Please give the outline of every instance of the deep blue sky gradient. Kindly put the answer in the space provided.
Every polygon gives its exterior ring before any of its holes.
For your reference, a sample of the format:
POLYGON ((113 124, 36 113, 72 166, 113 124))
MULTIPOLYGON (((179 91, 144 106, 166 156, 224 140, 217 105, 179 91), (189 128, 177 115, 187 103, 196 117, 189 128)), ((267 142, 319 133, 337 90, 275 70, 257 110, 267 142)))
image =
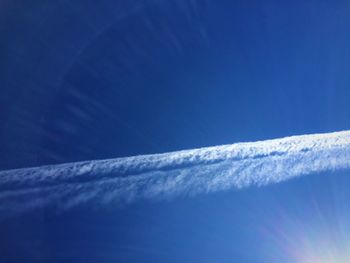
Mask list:
MULTIPOLYGON (((211 0, 89 1, 14 1, 4 0, 0 5, 0 170, 92 159, 110 158, 280 137, 298 134, 326 132, 350 129, 350 15, 350 1, 251 1, 211 0)), ((142 202, 126 207, 83 207, 65 214, 55 214, 54 210, 42 211, 0 223, 0 262, 270 262, 296 262, 284 249, 287 243, 281 232, 319 240, 324 237, 342 243, 348 234, 349 208, 348 172, 312 176, 265 188, 181 198, 162 202, 142 202), (316 236, 308 231, 320 232, 316 236)), ((292 243, 298 244, 298 237, 291 236, 292 243)))
POLYGON ((80 160, 108 158, 166 151, 308 133, 349 129, 350 110, 348 106, 350 76, 348 72, 350 62, 349 1, 185 1, 130 1, 126 4, 103 0, 98 3, 86 1, 67 1, 26 3, 22 1, 6 1, 2 4, 0 25, 2 58, 0 66, 1 104, 1 137, 2 141, 0 167, 4 169, 80 160))

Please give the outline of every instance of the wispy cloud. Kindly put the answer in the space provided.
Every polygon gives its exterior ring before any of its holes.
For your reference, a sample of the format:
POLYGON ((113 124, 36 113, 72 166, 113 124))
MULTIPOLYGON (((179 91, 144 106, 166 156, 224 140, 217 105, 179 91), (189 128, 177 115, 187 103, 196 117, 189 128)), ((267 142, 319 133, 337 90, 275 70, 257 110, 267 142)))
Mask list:
POLYGON ((140 199, 149 198, 170 198, 180 195, 192 195, 253 186, 262 186, 287 180, 294 177, 320 172, 350 168, 350 131, 332 133, 296 136, 278 139, 254 142, 242 143, 159 154, 65 164, 4 171, 0 172, 0 214, 11 213, 18 213, 28 210, 51 206, 61 209, 68 209, 86 203, 92 203, 97 205, 127 203, 140 199))

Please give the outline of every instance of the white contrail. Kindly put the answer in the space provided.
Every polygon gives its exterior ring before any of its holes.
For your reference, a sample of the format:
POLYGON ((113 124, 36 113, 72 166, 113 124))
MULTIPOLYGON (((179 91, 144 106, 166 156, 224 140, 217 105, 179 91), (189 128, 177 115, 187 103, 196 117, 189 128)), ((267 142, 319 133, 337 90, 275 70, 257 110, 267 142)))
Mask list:
POLYGON ((350 168, 350 131, 342 131, 333 133, 295 136, 278 139, 254 142, 242 143, 159 154, 94 161, 90 161, 4 171, 0 172, 0 213, 17 213, 28 210, 45 207, 53 207, 66 209, 86 203, 95 204, 127 203, 142 198, 168 198, 180 195, 191 195, 245 187, 255 185, 260 186, 283 181, 295 177, 320 172, 350 168))

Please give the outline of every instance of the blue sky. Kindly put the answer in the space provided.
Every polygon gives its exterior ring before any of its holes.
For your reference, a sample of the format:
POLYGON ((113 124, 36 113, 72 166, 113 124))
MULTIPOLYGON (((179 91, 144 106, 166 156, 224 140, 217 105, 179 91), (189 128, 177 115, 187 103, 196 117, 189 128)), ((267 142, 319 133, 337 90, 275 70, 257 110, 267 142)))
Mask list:
MULTIPOLYGON (((169 151, 244 141, 251 141, 300 134, 349 130, 350 66, 349 1, 191 1, 187 0, 165 1, 66 1, 29 3, 19 0, 0 3, 0 145, 0 170, 92 159, 99 159, 169 151)), ((141 203, 125 208, 110 208, 96 212, 87 207, 64 215, 54 215, 48 211, 3 223, 0 240, 5 262, 19 262, 25 258, 34 262, 97 262, 294 262, 309 263, 311 256, 296 255, 285 236, 290 236, 293 244, 310 244, 298 248, 308 254, 320 247, 316 240, 328 240, 337 247, 328 254, 336 254, 346 242, 348 211, 345 201, 349 198, 347 172, 313 176, 271 187, 152 203, 141 203)))

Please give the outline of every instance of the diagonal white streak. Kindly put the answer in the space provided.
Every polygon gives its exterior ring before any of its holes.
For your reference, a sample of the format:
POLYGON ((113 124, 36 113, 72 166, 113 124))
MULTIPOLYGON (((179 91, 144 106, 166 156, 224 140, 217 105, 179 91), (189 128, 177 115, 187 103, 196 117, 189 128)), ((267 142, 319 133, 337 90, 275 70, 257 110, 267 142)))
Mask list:
POLYGON ((121 203, 126 203, 143 198, 169 198, 179 195, 192 195, 231 189, 237 189, 254 185, 260 186, 283 181, 295 177, 320 172, 350 168, 350 130, 332 133, 295 136, 278 139, 254 142, 242 143, 159 154, 94 161, 90 161, 4 171, 0 172, 0 212, 17 213, 33 209, 52 206, 66 209, 86 203, 102 204, 121 203))

